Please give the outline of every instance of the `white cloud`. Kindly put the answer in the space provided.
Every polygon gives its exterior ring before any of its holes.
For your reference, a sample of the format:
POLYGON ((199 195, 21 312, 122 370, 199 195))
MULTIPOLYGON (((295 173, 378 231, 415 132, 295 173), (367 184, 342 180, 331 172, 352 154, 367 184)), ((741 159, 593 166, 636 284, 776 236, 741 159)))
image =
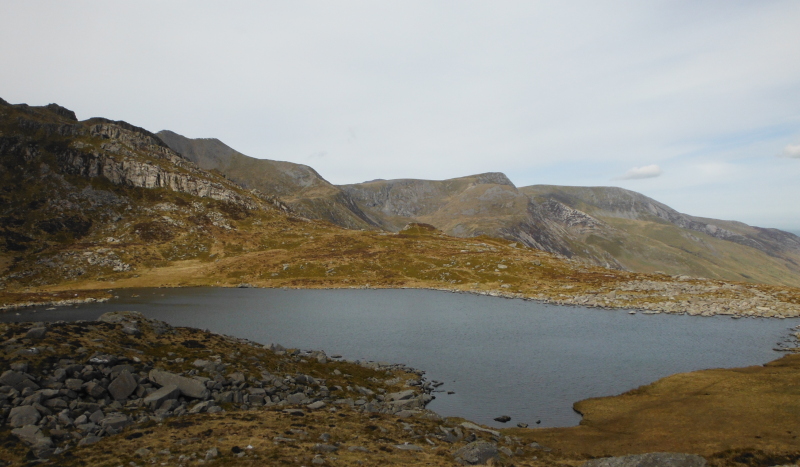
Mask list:
POLYGON ((639 179, 654 178, 660 176, 663 172, 661 168, 656 164, 640 167, 635 167, 630 169, 624 174, 618 177, 615 177, 614 180, 628 180, 639 179))
POLYGON ((781 155, 784 157, 795 158, 800 158, 800 144, 795 145, 789 144, 784 149, 781 155))

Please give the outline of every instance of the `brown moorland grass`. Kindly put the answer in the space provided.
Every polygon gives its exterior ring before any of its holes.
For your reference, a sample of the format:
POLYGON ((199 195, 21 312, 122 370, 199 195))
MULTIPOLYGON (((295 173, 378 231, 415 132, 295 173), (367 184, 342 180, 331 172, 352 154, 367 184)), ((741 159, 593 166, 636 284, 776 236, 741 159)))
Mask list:
POLYGON ((688 452, 722 459, 746 452, 800 454, 800 354, 792 354, 762 366, 731 369, 714 369, 673 375, 617 396, 589 399, 575 403, 575 409, 584 415, 578 427, 509 431, 524 438, 536 441, 570 455, 584 453, 592 456, 619 455, 659 451, 688 452))

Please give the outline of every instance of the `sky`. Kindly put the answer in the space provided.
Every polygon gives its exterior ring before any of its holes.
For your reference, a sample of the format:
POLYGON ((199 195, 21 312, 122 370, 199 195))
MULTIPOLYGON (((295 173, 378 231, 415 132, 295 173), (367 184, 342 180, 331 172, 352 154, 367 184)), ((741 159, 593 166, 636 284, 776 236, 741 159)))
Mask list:
POLYGON ((677 1, 412 1, 140 1, 133 2, 0 0, 0 96, 8 102, 41 105, 55 102, 75 111, 80 120, 98 116, 125 121, 155 132, 166 128, 191 138, 215 137, 248 156, 308 164, 334 184, 401 178, 444 179, 486 172, 503 172, 518 186, 537 184, 622 187, 645 194, 688 214, 800 231, 800 1, 677 1))

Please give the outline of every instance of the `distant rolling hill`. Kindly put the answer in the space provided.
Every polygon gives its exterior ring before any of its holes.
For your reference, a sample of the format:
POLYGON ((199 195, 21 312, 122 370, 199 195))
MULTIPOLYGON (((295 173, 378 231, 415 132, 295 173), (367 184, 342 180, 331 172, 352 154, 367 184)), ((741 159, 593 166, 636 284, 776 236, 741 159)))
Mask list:
POLYGON ((157 134, 169 147, 207 170, 217 170, 234 182, 275 196, 306 217, 326 220, 349 229, 381 229, 396 232, 412 221, 430 224, 450 235, 464 237, 484 235, 517 241, 527 246, 617 269, 800 286, 800 238, 792 233, 750 226, 739 222, 700 218, 680 213, 657 201, 635 192, 613 187, 575 187, 540 185, 518 188, 503 173, 487 173, 439 181, 410 179, 373 181, 339 186, 329 183, 313 169, 304 165, 247 157, 215 139, 189 139, 168 130, 157 134))

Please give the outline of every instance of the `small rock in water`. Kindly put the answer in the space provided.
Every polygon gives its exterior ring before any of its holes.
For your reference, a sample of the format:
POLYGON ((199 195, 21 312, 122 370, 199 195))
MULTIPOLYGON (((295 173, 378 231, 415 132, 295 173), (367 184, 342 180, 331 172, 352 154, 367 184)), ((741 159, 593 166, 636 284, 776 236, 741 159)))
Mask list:
POLYGON ((522 428, 527 428, 529 424, 521 422, 517 424, 517 427, 522 428))
POLYGON ((502 415, 502 416, 494 418, 494 420, 501 423, 505 423, 511 420, 511 417, 506 415, 502 415))

